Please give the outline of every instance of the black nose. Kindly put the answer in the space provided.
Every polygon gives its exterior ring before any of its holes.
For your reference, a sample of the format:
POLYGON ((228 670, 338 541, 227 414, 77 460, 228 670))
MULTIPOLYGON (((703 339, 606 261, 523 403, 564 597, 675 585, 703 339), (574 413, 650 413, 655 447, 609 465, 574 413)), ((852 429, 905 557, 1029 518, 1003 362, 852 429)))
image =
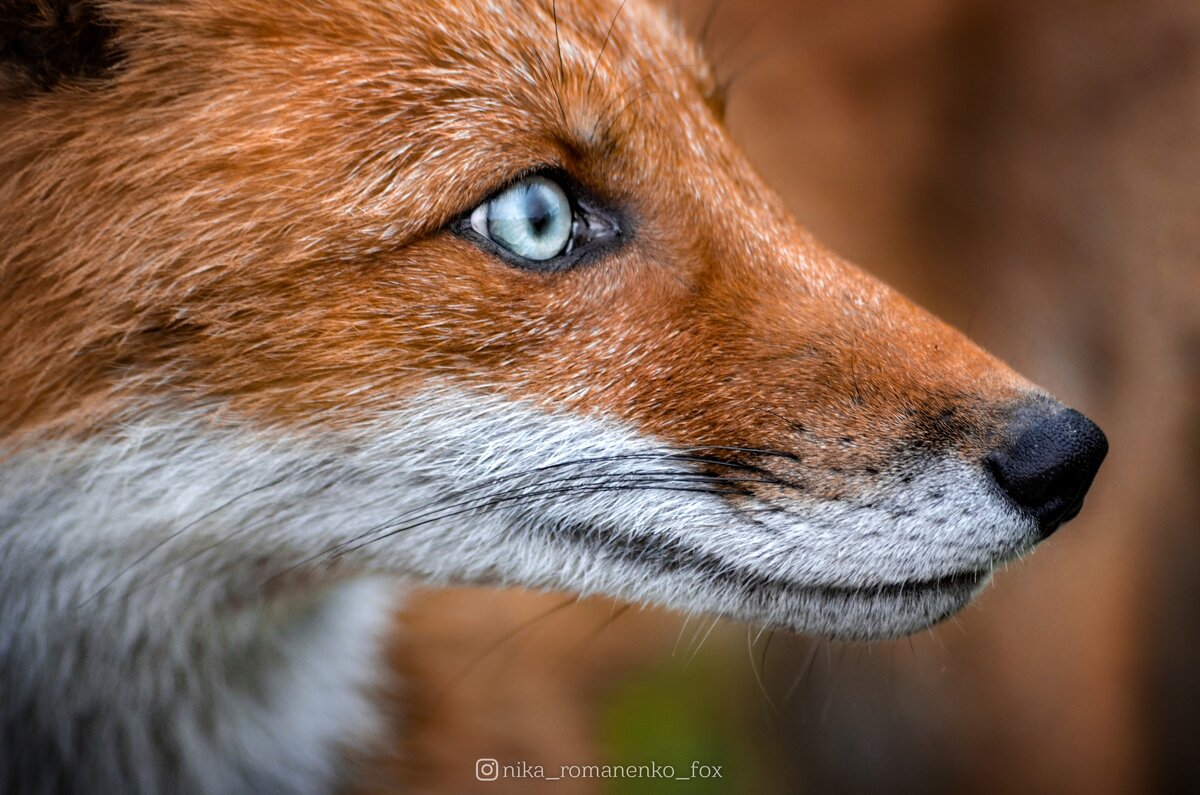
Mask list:
POLYGON ((998 484, 1011 499, 1037 519, 1043 538, 1076 515, 1108 449, 1107 439, 1102 431, 1084 415, 1072 409, 1059 409, 1050 414, 1042 410, 1023 412, 1010 442, 984 459, 998 484))

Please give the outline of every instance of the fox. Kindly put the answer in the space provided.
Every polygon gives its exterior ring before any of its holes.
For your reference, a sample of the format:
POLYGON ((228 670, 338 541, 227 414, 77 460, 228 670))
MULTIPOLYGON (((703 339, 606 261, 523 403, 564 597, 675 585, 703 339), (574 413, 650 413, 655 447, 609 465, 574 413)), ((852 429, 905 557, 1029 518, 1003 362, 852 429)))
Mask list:
POLYGON ((1108 448, 1101 429, 920 308, 820 245, 787 211, 724 128, 725 87, 702 48, 667 10, 644 0, 6 0, 0 7, 0 755, 0 791, 16 793, 327 793, 354 782, 356 756, 386 733, 377 693, 390 682, 382 654, 392 612, 412 585, 520 587, 608 597, 801 633, 861 641, 916 633, 962 610, 1000 566, 1023 556, 1079 512, 1108 448))

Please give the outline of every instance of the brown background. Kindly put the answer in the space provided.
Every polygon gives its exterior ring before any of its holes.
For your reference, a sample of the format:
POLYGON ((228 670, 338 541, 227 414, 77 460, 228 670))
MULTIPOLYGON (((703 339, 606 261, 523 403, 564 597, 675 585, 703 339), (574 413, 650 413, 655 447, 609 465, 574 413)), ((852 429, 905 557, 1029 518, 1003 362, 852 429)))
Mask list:
MULTIPOLYGON (((665 671, 702 680, 738 708, 713 718, 754 746, 754 756, 727 759, 723 791, 1128 793, 1148 791, 1200 792, 1200 231, 1200 2, 1184 0, 725 0, 709 24, 708 47, 732 85, 728 126, 799 219, 830 246, 918 299, 1104 427, 1113 449, 1082 515, 1027 560, 1000 574, 992 588, 958 619, 909 641, 852 647, 778 635, 748 639, 744 627, 719 626, 700 644, 708 623, 596 601, 573 605, 561 597, 479 591, 427 593, 412 600, 396 655, 411 684, 399 700, 415 737, 388 769, 430 792, 533 792, 529 782, 475 783, 474 759, 488 757, 548 765, 607 761, 602 716, 615 691, 665 671)), ((691 30, 701 29, 710 3, 677 3, 691 30)), ((594 783, 560 782, 536 791, 597 792, 594 783)))

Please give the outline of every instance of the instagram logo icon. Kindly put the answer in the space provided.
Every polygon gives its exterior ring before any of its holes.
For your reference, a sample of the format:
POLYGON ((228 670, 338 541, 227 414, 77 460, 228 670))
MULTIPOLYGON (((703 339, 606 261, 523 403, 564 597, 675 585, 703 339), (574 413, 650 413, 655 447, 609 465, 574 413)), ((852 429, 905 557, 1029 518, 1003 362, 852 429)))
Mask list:
POLYGON ((493 781, 497 780, 498 774, 498 764, 497 760, 488 758, 481 758, 476 760, 476 776, 478 781, 493 781))

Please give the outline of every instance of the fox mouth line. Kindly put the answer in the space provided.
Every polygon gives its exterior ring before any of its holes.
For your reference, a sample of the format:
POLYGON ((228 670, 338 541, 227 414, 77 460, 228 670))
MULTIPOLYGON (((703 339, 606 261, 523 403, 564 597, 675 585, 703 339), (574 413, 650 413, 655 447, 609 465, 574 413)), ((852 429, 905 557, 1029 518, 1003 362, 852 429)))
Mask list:
POLYGON ((676 541, 639 536, 611 537, 585 525, 569 528, 558 528, 556 534, 566 535, 572 541, 627 562, 653 565, 660 572, 687 571, 711 577, 714 582, 748 591, 805 594, 835 601, 848 599, 902 602, 936 594, 969 596, 987 581, 993 570, 994 563, 930 578, 856 585, 803 584, 775 575, 749 570, 709 553, 691 548, 676 541))
POLYGON ((874 585, 854 586, 818 586, 811 589, 832 596, 858 596, 903 599, 907 596, 917 596, 933 592, 970 591, 983 584, 991 574, 991 567, 959 572, 939 577, 874 585))
MULTIPOLYGON (((979 592, 990 579, 991 567, 963 571, 935 578, 861 586, 812 586, 794 585, 777 589, 774 594, 776 603, 768 621, 804 634, 818 634, 843 641, 870 641, 894 638, 934 626, 961 611, 979 592)), ((741 620, 763 620, 760 616, 731 613, 729 617, 741 620)))

